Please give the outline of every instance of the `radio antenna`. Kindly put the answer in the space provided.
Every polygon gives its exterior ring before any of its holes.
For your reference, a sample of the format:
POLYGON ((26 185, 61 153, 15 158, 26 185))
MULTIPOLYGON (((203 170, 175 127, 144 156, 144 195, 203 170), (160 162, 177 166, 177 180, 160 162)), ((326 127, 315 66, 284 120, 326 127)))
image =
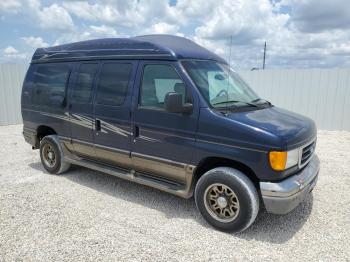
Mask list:
POLYGON ((265 65, 266 53, 266 42, 265 40, 264 46, 263 61, 263 71, 265 69, 265 65))
POLYGON ((229 96, 228 92, 230 81, 230 76, 231 64, 232 48, 232 42, 233 38, 231 34, 230 38, 229 53, 228 65, 227 80, 228 78, 227 82, 226 97, 227 95, 226 107, 226 111, 228 111, 228 106, 229 96))
POLYGON ((229 65, 231 68, 231 62, 232 48, 232 44, 233 38, 231 34, 230 39, 229 54, 229 65))

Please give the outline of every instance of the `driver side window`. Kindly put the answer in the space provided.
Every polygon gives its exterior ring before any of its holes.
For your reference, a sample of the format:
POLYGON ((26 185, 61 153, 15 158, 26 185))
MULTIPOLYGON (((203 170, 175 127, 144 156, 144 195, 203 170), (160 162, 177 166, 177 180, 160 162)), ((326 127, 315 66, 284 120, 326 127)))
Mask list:
POLYGON ((164 109, 164 99, 166 94, 170 92, 175 92, 183 94, 184 100, 186 96, 186 89, 185 85, 173 67, 169 65, 145 65, 144 69, 142 81, 140 101, 140 105, 143 107, 152 108, 164 109))

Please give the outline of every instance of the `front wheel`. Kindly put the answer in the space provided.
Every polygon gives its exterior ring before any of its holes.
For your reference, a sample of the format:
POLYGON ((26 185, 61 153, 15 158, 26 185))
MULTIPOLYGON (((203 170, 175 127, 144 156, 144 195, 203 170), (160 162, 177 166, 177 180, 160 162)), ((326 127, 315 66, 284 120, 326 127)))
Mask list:
POLYGON ((227 167, 219 167, 206 172, 199 180, 195 189, 195 199, 197 207, 202 215, 208 223, 222 231, 231 232, 239 232, 245 230, 254 222, 259 210, 259 199, 257 191, 250 179, 241 172, 235 169, 227 167))

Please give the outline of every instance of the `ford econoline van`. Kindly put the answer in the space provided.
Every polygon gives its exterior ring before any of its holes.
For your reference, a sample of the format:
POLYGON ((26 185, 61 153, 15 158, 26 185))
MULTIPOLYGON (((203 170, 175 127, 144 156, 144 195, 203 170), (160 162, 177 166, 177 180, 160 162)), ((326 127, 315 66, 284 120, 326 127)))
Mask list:
POLYGON ((277 107, 257 95, 222 58, 186 38, 166 35, 149 35, 129 38, 92 40, 39 49, 34 54, 24 81, 21 101, 23 121, 23 134, 26 141, 35 149, 39 149, 42 165, 51 175, 66 172, 71 164, 83 166, 171 193, 184 198, 194 197, 199 211, 209 223, 220 230, 235 232, 245 230, 253 223, 261 207, 274 214, 287 214, 306 199, 316 184, 319 168, 319 160, 315 153, 316 139, 316 125, 310 119, 277 107))

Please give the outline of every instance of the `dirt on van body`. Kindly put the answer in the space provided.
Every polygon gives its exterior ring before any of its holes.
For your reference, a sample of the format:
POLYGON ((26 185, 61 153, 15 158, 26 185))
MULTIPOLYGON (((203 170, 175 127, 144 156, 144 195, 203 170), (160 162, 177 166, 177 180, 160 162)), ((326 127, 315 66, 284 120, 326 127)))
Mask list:
POLYGON ((271 260, 344 261, 350 259, 350 132, 326 131, 318 131, 317 153, 321 161, 321 169, 318 184, 306 202, 302 204, 290 214, 283 216, 271 215, 262 211, 253 225, 241 234, 230 234, 219 232, 207 224, 196 209, 193 199, 187 200, 153 189, 80 167, 74 167, 65 174, 58 176, 47 174, 41 165, 38 150, 32 151, 30 145, 25 143, 21 134, 22 126, 0 126, 0 152, 0 261, 29 260, 40 261, 63 260, 79 261, 92 260, 172 261, 213 260, 238 261, 255 260, 271 260))

